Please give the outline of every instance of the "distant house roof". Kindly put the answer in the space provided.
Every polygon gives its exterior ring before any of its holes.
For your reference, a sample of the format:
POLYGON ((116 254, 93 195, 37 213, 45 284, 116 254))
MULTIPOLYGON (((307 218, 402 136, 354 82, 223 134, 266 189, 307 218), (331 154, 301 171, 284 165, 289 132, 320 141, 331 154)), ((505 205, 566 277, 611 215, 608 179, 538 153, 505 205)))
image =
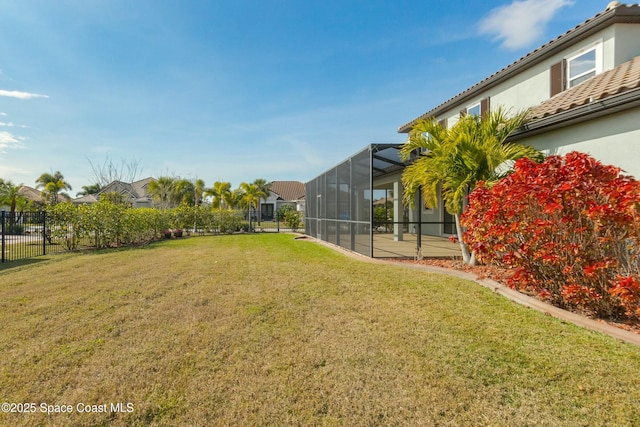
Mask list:
POLYGON ((87 194, 89 195, 85 195, 78 198, 73 199, 73 203, 77 204, 88 203, 94 203, 98 201, 97 197, 96 196, 92 194, 87 194))
POLYGON ((129 202, 143 202, 147 203, 151 201, 151 198, 148 193, 147 188, 149 183, 155 180, 155 178, 149 177, 144 179, 129 183, 116 180, 106 185, 98 194, 92 195, 87 195, 74 199, 73 202, 77 204, 88 203, 94 203, 98 201, 101 194, 109 193, 113 193, 113 192, 127 196, 129 202))
POLYGON ((149 177, 144 179, 133 182, 131 185, 135 193, 140 197, 148 197, 148 194, 147 187, 150 182, 155 181, 155 178, 149 177))
POLYGON ((31 201, 41 202, 42 200, 42 192, 34 188, 27 186, 24 185, 19 188, 18 193, 22 196, 31 201))
POLYGON ((523 70, 547 59, 574 43, 582 40, 613 24, 620 23, 640 23, 640 5, 636 4, 628 5, 614 2, 605 10, 531 52, 476 84, 411 121, 403 125, 397 131, 401 133, 408 133, 416 123, 422 120, 437 116, 458 105, 470 101, 483 92, 500 84, 523 70))
POLYGON ((271 181, 270 191, 278 195, 280 199, 287 201, 292 201, 304 199, 305 195, 305 187, 304 183, 297 181, 271 181))
MULTIPOLYGON (((28 200, 36 202, 44 202, 43 193, 39 190, 28 186, 22 185, 17 192, 28 200)), ((60 193, 58 196, 61 200, 68 201, 72 199, 68 195, 60 193)))
POLYGON ((150 197, 147 190, 147 185, 156 179, 149 177, 147 178, 130 183, 119 181, 113 181, 103 188, 98 195, 110 192, 116 192, 122 194, 126 194, 133 200, 149 199, 150 197))

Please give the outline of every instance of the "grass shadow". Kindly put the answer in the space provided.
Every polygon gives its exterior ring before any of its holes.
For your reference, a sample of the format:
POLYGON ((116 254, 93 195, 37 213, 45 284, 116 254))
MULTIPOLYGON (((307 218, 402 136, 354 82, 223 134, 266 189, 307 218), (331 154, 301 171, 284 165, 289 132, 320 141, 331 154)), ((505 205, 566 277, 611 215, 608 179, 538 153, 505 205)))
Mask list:
POLYGON ((51 258, 47 257, 40 256, 40 257, 29 258, 16 260, 11 260, 0 263, 0 272, 28 265, 40 263, 48 260, 51 258))

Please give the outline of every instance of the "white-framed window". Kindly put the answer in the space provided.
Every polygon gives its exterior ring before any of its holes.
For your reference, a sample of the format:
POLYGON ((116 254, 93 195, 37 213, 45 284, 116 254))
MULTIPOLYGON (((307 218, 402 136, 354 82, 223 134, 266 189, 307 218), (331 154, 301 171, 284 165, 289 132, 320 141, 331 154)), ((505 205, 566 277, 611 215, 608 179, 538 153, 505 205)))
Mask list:
POLYGON ((573 87, 602 72, 602 43, 600 42, 585 49, 584 49, 572 56, 566 58, 567 88, 573 87))
POLYGON ((476 116, 480 116, 481 114, 481 103, 479 102, 467 108, 467 114, 469 115, 476 116))

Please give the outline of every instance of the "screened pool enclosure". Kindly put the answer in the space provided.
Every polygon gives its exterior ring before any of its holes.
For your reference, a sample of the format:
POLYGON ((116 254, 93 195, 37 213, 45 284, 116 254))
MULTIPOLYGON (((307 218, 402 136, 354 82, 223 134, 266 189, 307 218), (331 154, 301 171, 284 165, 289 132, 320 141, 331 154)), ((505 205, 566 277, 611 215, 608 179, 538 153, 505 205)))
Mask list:
POLYGON ((445 212, 440 201, 439 206, 425 208, 419 199, 411 206, 403 206, 401 175, 406 164, 400 159, 399 152, 401 144, 372 144, 314 179, 306 183, 306 205, 305 234, 370 257, 392 258, 423 257, 453 257, 459 255, 459 246, 450 242, 446 237, 455 233, 453 218, 445 212))

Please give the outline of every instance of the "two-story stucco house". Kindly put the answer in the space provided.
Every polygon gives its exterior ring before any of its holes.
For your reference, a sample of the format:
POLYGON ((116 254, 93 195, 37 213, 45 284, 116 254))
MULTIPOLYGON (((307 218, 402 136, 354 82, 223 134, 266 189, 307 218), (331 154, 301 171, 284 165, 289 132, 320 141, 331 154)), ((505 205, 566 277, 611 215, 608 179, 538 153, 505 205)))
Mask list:
POLYGON ((602 12, 450 99, 399 128, 399 132, 407 133, 419 119, 435 118, 448 126, 453 125, 462 114, 482 114, 495 106, 501 106, 514 111, 531 108, 534 121, 511 138, 553 154, 562 154, 571 151, 586 152, 606 163, 618 166, 630 174, 640 178, 640 5, 625 5, 614 1, 602 12))
MULTIPOLYGON (((640 178, 640 6, 611 2, 605 10, 446 101, 400 127, 399 133, 408 133, 419 120, 433 118, 449 128, 464 114, 483 114, 499 107, 515 112, 530 108, 533 120, 525 128, 512 135, 511 139, 532 146, 549 154, 561 154, 573 151, 585 152, 605 163, 621 167, 627 173, 640 178)), ((402 165, 397 155, 398 145, 373 145, 307 184, 307 234, 370 256, 395 256, 408 253, 398 245, 411 241, 414 248, 424 249, 426 236, 446 236, 454 233, 453 219, 441 205, 426 208, 419 202, 414 209, 402 205, 402 165), (393 212, 389 216, 393 218, 393 233, 388 240, 396 243, 395 249, 385 250, 387 243, 373 228, 373 208, 368 206, 374 199, 374 191, 384 191, 394 202, 393 212), (359 179, 357 187, 353 182, 340 179, 349 176, 348 171, 359 179)))

